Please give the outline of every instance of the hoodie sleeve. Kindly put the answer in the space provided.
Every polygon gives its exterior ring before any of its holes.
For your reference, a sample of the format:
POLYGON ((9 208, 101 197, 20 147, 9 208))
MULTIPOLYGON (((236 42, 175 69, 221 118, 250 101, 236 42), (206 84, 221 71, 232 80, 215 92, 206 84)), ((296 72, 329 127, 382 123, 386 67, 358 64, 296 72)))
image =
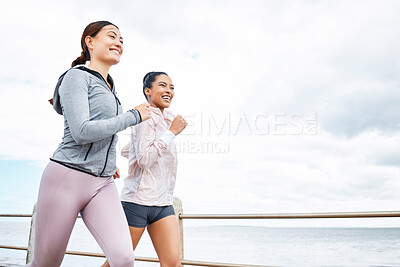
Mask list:
POLYGON ((172 142, 175 136, 173 133, 168 130, 164 132, 162 136, 158 140, 156 137, 156 132, 154 123, 153 119, 150 119, 136 127, 136 138, 134 141, 134 147, 136 152, 137 162, 141 169, 145 169, 151 167, 163 154, 168 148, 170 142, 172 142), (171 133, 173 136, 171 139, 171 133), (163 141, 167 139, 169 141, 163 141))
POLYGON ((59 89, 59 93, 63 109, 63 113, 67 121, 73 138, 77 144, 83 144, 98 141, 115 134, 118 132, 123 130, 130 126, 135 125, 141 122, 140 116, 138 111, 134 109, 117 116, 108 119, 94 120, 90 121, 90 116, 88 96, 89 81, 86 75, 80 70, 72 69, 66 73, 59 89))

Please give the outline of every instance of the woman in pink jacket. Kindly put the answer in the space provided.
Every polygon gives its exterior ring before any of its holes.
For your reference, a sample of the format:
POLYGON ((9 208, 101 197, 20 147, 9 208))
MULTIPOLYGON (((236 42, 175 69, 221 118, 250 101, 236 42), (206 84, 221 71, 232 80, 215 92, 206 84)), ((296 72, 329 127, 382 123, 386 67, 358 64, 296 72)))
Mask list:
MULTIPOLYGON (((151 113, 151 118, 136 127, 132 127, 131 142, 123 148, 121 154, 129 159, 129 166, 128 175, 124 181, 124 187, 121 194, 122 204, 127 218, 134 249, 135 249, 146 227, 159 258, 161 266, 180 266, 179 241, 179 231, 173 208, 173 192, 176 180, 177 162, 177 153, 174 141, 175 136, 182 132, 188 123, 179 115, 174 118, 173 114, 167 110, 174 96, 174 87, 169 76, 163 72, 150 72, 143 79, 143 92, 150 105, 151 113)), ((107 262, 102 266, 108 266, 107 262)))

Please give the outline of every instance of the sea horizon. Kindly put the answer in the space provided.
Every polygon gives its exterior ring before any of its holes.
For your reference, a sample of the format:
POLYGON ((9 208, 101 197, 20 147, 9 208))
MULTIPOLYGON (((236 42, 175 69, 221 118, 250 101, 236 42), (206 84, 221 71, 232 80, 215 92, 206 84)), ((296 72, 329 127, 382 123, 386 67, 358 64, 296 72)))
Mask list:
MULTIPOLYGON (((189 260, 276 266, 308 266, 312 267, 323 266, 375 266, 396 267, 400 266, 400 227, 280 227, 244 225, 184 226, 184 258, 189 260)), ((0 245, 27 246, 30 222, 8 222, 0 221, 0 245)), ((101 250, 82 222, 78 220, 73 231, 67 250, 91 252, 101 252, 101 250)), ((26 252, 0 249, 0 266, 22 266, 25 262, 26 252)), ((62 266, 100 266, 104 259, 79 256, 66 255, 63 262, 62 266)), ((147 232, 145 232, 135 252, 135 256, 148 257, 157 257, 147 232)), ((158 264, 137 261, 134 266, 158 266, 158 264)))

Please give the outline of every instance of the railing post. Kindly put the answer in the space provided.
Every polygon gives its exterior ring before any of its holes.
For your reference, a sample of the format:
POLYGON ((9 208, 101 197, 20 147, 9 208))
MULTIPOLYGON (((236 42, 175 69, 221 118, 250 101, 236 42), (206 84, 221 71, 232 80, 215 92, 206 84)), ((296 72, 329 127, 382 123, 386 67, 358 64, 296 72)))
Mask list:
POLYGON ((180 199, 176 197, 174 197, 173 200, 173 205, 175 213, 179 228, 180 249, 180 258, 183 259, 184 259, 184 250, 183 225, 183 221, 180 217, 181 214, 183 214, 183 208, 182 203, 180 199))
POLYGON ((35 229, 36 211, 36 202, 33 208, 33 209, 31 221, 29 238, 28 245, 26 261, 27 264, 31 262, 33 260, 34 252, 35 233, 35 229))

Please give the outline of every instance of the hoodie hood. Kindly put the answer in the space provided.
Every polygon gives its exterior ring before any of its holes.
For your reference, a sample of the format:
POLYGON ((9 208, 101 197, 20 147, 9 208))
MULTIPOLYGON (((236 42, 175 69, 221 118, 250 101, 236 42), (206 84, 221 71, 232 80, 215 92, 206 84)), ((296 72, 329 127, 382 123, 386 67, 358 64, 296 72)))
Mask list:
MULTIPOLYGON (((88 68, 84 65, 78 65, 74 67, 69 69, 60 76, 56 85, 53 96, 53 107, 56 112, 61 115, 63 115, 60 99, 59 92, 59 87, 60 87, 65 76, 68 71, 74 68, 74 69, 78 69, 84 71, 86 71, 90 73, 104 81, 108 88, 108 86, 101 74, 96 71, 93 70, 88 68)), ((107 78, 107 79, 110 84, 112 88, 112 92, 114 92, 114 84, 113 80, 109 74, 107 78)))
POLYGON ((61 115, 63 115, 62 109, 61 106, 59 92, 59 88, 62 82, 65 75, 68 71, 66 71, 60 76, 56 85, 53 96, 53 107, 56 112, 61 115))

